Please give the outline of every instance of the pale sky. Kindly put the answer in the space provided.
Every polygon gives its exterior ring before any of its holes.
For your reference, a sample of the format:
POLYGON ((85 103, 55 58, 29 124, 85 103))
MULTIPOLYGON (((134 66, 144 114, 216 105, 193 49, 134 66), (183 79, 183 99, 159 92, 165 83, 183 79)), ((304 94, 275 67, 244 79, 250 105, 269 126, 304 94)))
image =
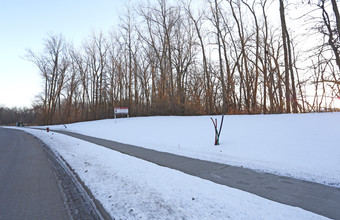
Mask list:
MULTIPOLYGON (((56 1, 48 0, 0 0, 0 106, 11 107, 31 107, 35 97, 41 93, 43 86, 38 68, 32 63, 24 59, 28 48, 35 52, 42 52, 44 41, 48 36, 48 34, 62 34, 69 41, 73 42, 76 46, 81 44, 94 31, 102 31, 106 33, 119 23, 119 17, 125 10, 125 6, 129 1, 131 6, 133 6, 133 2, 140 3, 140 0, 60 0, 56 1)), ((296 26, 299 31, 307 27, 295 20, 291 20, 288 25, 291 29, 296 26)), ((271 20, 272 24, 278 17, 278 5, 273 5, 274 15, 271 20)), ((304 39, 305 45, 315 42, 313 35, 311 38, 304 39)), ((289 15, 298 16, 300 13, 297 14, 291 11, 289 15)), ((294 11, 294 6, 289 9, 294 11)))
POLYGON ((24 59, 28 48, 35 52, 42 52, 44 40, 50 33, 59 34, 63 34, 66 39, 78 45, 94 31, 99 31, 103 29, 104 33, 118 23, 120 13, 124 10, 124 4, 128 1, 118 0, 60 0, 56 1, 46 0, 0 0, 0 106, 11 107, 30 107, 36 97, 42 90, 42 82, 37 67, 32 63, 24 59))

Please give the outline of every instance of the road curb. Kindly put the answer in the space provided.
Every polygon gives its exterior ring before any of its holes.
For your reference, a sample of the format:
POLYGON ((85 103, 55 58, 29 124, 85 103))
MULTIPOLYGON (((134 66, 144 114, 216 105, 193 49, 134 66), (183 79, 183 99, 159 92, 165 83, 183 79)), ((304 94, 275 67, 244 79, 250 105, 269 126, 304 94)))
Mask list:
MULTIPOLYGON (((54 161, 59 164, 72 180, 75 185, 82 194, 83 198, 87 200, 88 204, 90 204, 93 210, 97 216, 99 220, 111 220, 113 219, 108 213, 100 202, 100 201, 96 199, 91 191, 85 184, 74 170, 66 161, 63 157, 53 150, 39 138, 29 133, 25 132, 26 133, 33 136, 36 139, 40 142, 43 149, 52 160, 56 160, 54 161)), ((70 215, 71 219, 73 219, 72 215, 71 217, 70 215)))
POLYGON ((78 175, 74 170, 66 161, 63 157, 59 155, 61 159, 65 164, 70 172, 72 172, 74 176, 81 185, 85 191, 90 200, 93 202, 95 207, 100 214, 103 220, 112 220, 112 218, 107 212, 103 206, 100 202, 100 201, 95 198, 91 191, 84 183, 78 175))

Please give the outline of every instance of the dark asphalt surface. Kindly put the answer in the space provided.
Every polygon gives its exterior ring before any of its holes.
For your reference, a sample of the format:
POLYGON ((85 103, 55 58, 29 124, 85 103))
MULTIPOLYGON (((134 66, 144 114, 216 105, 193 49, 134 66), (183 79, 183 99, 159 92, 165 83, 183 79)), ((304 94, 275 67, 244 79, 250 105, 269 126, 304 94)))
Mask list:
POLYGON ((23 131, 11 129, 5 129, 0 127, 0 220, 46 219, 101 219, 88 201, 85 194, 71 175, 61 165, 47 148, 37 139, 23 131))
POLYGON ((37 144, 37 140, 24 132, 10 129, 4 129, 0 128, 0 219, 53 219, 68 219, 67 213, 64 207, 64 203, 59 190, 55 176, 51 168, 45 152, 43 151, 41 146, 37 144))
POLYGON ((249 169, 237 167, 175 155, 116 142, 65 131, 58 131, 58 132, 106 147, 156 164, 178 170, 188 174, 212 181, 216 183, 228 186, 252 193, 265 198, 288 205, 297 207, 334 219, 340 219, 340 188, 333 187, 320 184, 272 174, 259 172, 249 169))

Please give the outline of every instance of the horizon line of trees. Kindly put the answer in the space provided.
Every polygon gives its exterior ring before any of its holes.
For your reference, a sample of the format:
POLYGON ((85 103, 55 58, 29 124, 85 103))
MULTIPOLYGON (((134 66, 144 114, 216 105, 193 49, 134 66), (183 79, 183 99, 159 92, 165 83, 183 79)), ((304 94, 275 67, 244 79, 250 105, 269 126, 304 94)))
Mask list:
POLYGON ((35 120, 37 119, 36 111, 35 113, 34 109, 25 107, 21 108, 13 107, 11 108, 0 106, 0 125, 16 125, 17 122, 24 124, 30 124, 30 125, 38 123, 40 123, 35 120))
POLYGON ((191 115, 214 114, 260 114, 317 112, 334 109, 334 99, 340 96, 340 63, 339 56, 340 40, 339 36, 340 20, 336 0, 322 0, 297 3, 299 6, 309 8, 311 12, 299 18, 307 21, 308 33, 320 41, 306 50, 299 49, 305 36, 292 31, 287 15, 290 7, 284 0, 229 0, 181 1, 174 3, 164 0, 158 0, 152 3, 148 2, 133 9, 129 7, 121 18, 120 26, 109 33, 93 33, 79 48, 75 48, 61 35, 51 34, 45 41, 45 50, 39 53, 28 50, 27 58, 38 67, 44 82, 43 91, 34 105, 35 123, 41 124, 66 123, 112 117, 114 107, 128 107, 132 116, 151 115, 191 115), (271 11, 275 6, 277 12, 274 16, 271 11), (279 25, 275 25, 274 19, 280 20, 279 25))

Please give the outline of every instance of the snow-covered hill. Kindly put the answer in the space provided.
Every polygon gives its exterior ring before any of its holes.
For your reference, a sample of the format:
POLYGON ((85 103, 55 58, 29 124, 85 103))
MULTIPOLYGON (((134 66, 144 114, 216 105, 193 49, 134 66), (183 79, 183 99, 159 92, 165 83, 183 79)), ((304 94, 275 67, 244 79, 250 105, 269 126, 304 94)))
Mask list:
MULTIPOLYGON (((321 114, 234 116, 225 116, 219 147, 214 145, 214 128, 209 116, 181 117, 149 117, 110 119, 70 124, 66 128, 62 125, 50 126, 50 129, 65 130, 153 149, 196 158, 272 172, 340 187, 340 150, 339 137, 340 113, 326 113, 321 114)), ((79 139, 53 132, 31 129, 21 128, 41 139, 58 155, 62 156, 113 218, 118 219, 324 219, 323 217, 299 208, 277 203, 246 192, 221 185, 120 153, 79 139)), ((222 116, 210 116, 220 121, 222 116)))
POLYGON ((70 131, 143 147, 185 156, 255 169, 340 187, 340 113, 324 113, 320 114, 294 114, 272 115, 247 115, 225 116, 219 146, 214 146, 214 128, 210 117, 218 119, 219 124, 222 116, 192 116, 188 117, 172 116, 163 116, 110 119, 70 124, 66 128, 62 125, 50 126, 51 129, 70 131))

